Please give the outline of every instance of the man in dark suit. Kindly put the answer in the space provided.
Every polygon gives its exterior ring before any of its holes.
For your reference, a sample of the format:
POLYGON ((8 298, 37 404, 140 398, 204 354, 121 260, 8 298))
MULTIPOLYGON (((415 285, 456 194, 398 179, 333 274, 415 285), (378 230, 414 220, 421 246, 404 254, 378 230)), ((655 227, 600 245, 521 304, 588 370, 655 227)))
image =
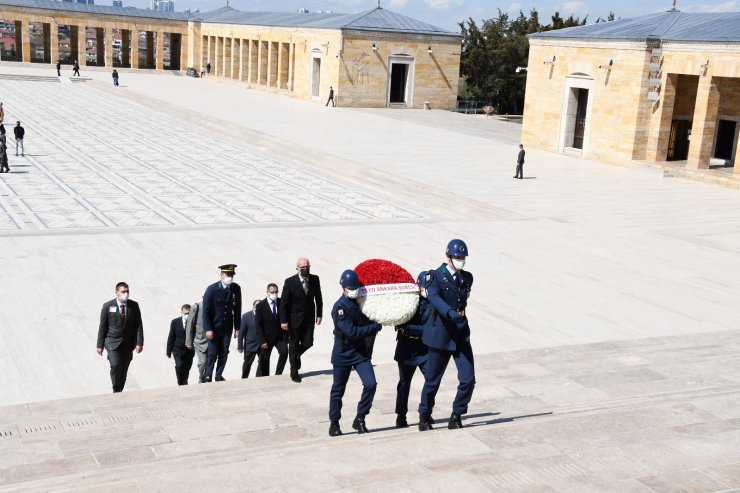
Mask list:
POLYGON ((273 348, 277 348, 279 356, 275 374, 281 376, 288 358, 288 344, 287 331, 281 328, 279 317, 280 303, 278 296, 278 286, 271 282, 267 287, 267 297, 259 302, 256 307, 255 316, 257 335, 260 351, 259 360, 260 372, 259 376, 269 376, 270 366, 270 359, 273 348))
POLYGON ((282 300, 279 309, 281 328, 288 331, 289 337, 289 354, 291 378, 294 382, 300 382, 301 378, 298 373, 301 366, 301 355, 313 345, 314 335, 314 325, 321 325, 323 305, 319 277, 310 273, 310 261, 305 258, 299 258, 296 265, 297 274, 286 279, 282 291, 282 300))
POLYGON ((514 178, 517 179, 523 179, 523 169, 525 153, 522 143, 519 146, 519 154, 518 152, 516 171, 514 178))
POLYGON ((216 371, 215 381, 224 381, 223 374, 229 351, 232 334, 240 329, 242 299, 240 286, 233 282, 236 264, 227 264, 219 267, 220 271, 220 280, 207 288, 204 294, 202 309, 203 313, 203 325, 208 341, 207 364, 205 380, 209 383, 212 379, 214 367, 216 371))
POLYGON ((181 307, 181 316, 172 320, 168 337, 166 350, 168 358, 175 357, 175 366, 178 385, 187 385, 190 370, 192 366, 194 355, 194 350, 186 348, 186 330, 191 306, 186 304, 181 307))
MULTIPOLYGON (((254 300, 252 310, 242 315, 238 337, 238 353, 244 352, 244 361, 242 367, 242 379, 248 378, 252 365, 259 351, 259 344, 257 340, 257 331, 255 321, 255 315, 256 307, 260 300, 254 300)), ((256 373, 257 377, 261 376, 259 364, 256 373)))
POLYGON ((102 356, 104 347, 107 352, 107 357, 110 363, 110 373, 113 392, 122 392, 126 381, 128 368, 133 356, 133 352, 140 353, 144 350, 143 327, 140 309, 137 303, 129 298, 129 286, 124 282, 119 282, 116 286, 116 298, 105 303, 101 310, 97 344, 97 353, 102 356))

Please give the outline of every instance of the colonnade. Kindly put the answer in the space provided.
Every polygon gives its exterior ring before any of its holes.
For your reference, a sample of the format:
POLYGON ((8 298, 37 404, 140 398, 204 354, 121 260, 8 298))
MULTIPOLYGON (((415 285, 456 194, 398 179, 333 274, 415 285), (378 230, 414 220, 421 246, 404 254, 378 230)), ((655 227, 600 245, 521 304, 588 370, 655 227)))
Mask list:
POLYGON ((233 37, 204 35, 202 39, 201 62, 204 68, 209 62, 211 66, 211 74, 221 77, 233 79, 271 88, 293 90, 295 71, 295 43, 291 42, 233 37))

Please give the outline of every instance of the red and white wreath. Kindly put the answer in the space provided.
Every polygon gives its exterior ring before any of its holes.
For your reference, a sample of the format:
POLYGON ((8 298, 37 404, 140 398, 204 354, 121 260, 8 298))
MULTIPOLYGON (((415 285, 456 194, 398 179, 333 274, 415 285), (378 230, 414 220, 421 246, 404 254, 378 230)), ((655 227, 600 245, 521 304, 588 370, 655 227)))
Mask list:
POLYGON ((419 300, 419 290, 412 276, 408 271, 396 264, 387 260, 379 259, 370 259, 359 264, 354 269, 362 286, 359 291, 358 302, 362 312, 370 319, 386 326, 393 326, 403 324, 412 318, 417 309, 419 300))

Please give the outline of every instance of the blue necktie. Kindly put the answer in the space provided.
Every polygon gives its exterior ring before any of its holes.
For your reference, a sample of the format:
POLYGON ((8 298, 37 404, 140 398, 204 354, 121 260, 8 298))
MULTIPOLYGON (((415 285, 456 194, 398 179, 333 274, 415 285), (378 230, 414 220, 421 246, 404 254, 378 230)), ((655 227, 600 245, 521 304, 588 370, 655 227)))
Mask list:
POLYGON ((272 312, 274 319, 277 319, 276 304, 276 302, 274 301, 272 301, 272 312))

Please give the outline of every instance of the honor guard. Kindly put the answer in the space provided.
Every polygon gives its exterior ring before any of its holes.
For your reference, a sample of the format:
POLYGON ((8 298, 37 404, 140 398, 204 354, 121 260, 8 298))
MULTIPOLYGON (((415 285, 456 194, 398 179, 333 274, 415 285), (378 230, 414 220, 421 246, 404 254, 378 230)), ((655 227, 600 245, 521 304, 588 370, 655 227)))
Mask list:
POLYGON ((431 280, 431 275, 424 271, 419 274, 416 281, 420 291, 419 305, 415 314, 408 322, 396 327, 397 333, 397 344, 394 358, 398 365, 399 373, 399 381, 397 387, 397 395, 395 411, 397 415, 396 424, 397 429, 408 427, 406 415, 408 410, 408 400, 412 379, 418 366, 423 376, 427 371, 428 350, 422 339, 424 327, 430 321, 433 310, 426 297, 426 286, 431 280))
POLYGON ((207 288, 204 295, 202 308, 203 312, 203 326, 208 340, 207 363, 205 381, 210 382, 212 378, 214 365, 216 369, 215 381, 224 381, 223 374, 229 351, 232 334, 240 328, 242 298, 240 286, 233 282, 236 264, 227 264, 219 267, 220 271, 220 280, 207 288))
POLYGON ((342 435, 339 423, 341 417, 342 399, 352 369, 354 368, 362 381, 363 389, 356 416, 352 426, 359 433, 368 433, 364 418, 371 408, 377 384, 369 354, 366 339, 382 329, 381 325, 368 319, 361 311, 357 301, 360 285, 357 274, 352 270, 346 270, 341 274, 340 283, 343 289, 343 294, 335 304, 331 313, 334 325, 334 345, 331 358, 333 369, 333 383, 330 394, 330 402, 329 417, 331 422, 329 432, 332 437, 342 435))
POLYGON ((470 338, 470 331, 465 311, 473 282, 473 275, 463 269, 468 252, 465 242, 459 239, 453 239, 448 243, 446 251, 447 263, 441 265, 438 269, 430 271, 431 277, 427 289, 427 297, 434 310, 429 324, 424 328, 422 340, 429 348, 426 377, 421 396, 419 430, 424 431, 432 429, 432 421, 431 416, 439 387, 450 358, 454 359, 457 368, 459 384, 448 426, 449 429, 462 428, 461 416, 467 412, 475 384, 474 361, 470 338))

